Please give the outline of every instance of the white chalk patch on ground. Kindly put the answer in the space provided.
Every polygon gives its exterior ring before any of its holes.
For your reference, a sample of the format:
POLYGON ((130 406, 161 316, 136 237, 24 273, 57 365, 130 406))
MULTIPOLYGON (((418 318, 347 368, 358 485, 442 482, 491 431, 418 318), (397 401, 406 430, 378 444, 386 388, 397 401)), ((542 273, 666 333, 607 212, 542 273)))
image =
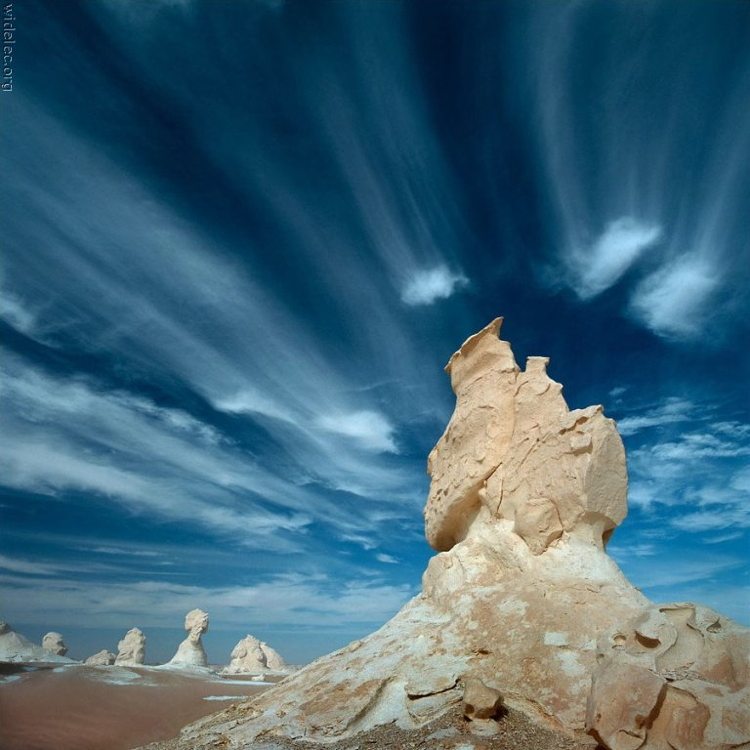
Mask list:
POLYGON ((567 634, 558 632, 546 632, 544 638, 544 644, 547 645, 560 646, 564 646, 568 645, 568 639, 567 634))
POLYGON ((210 695, 208 696, 204 696, 203 700, 209 701, 238 700, 246 700, 252 696, 240 695, 210 695))
POLYGON ((94 679, 112 685, 129 685, 139 680, 139 686, 151 686, 156 684, 149 680, 144 680, 142 676, 136 672, 127 669, 119 668, 115 668, 107 666, 95 669, 89 675, 94 679))
POLYGON ((223 684, 241 685, 262 686, 270 686, 278 683, 264 681, 246 680, 222 679, 217 680, 213 680, 213 682, 223 684))

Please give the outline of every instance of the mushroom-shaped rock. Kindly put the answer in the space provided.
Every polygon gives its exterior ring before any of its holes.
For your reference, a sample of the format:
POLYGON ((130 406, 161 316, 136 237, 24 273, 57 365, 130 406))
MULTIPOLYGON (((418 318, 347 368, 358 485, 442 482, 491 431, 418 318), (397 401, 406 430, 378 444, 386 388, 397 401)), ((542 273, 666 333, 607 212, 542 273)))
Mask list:
POLYGON ((52 631, 44 635, 42 642, 42 648, 57 656, 64 656, 68 653, 68 648, 63 641, 63 637, 60 633, 52 631))
MULTIPOLYGON (((516 363, 509 344, 498 339, 500 318, 467 340, 447 365, 457 404, 448 426, 429 457, 430 491, 425 512, 425 535, 436 550, 422 579, 422 591, 378 631, 316 661, 256 697, 239 713, 228 711, 182 730, 180 749, 209 746, 215 741, 237 748, 280 735, 328 744, 391 721, 406 729, 421 726, 460 701, 460 674, 501 690, 508 707, 526 712, 532 719, 591 743, 585 732, 594 733, 606 747, 651 750, 727 750, 749 744, 750 631, 695 605, 653 606, 625 577, 606 552, 605 541, 626 515, 626 477, 624 449, 613 421, 605 417, 600 405, 569 411, 559 384, 547 377, 547 358, 530 357, 523 372, 516 363)), ((258 639, 246 639, 235 650, 228 672, 261 671, 264 656, 258 639)))
POLYGON ((204 633, 208 631, 209 618, 207 613, 199 609, 194 609, 187 613, 185 618, 184 627, 189 634, 180 644, 174 656, 167 664, 177 667, 207 667, 208 663, 207 656, 203 646, 201 638, 204 633))
POLYGON ((145 648, 146 638, 142 631, 137 627, 129 630, 118 644, 118 652, 114 663, 119 666, 135 666, 143 664, 145 660, 145 648))
POLYGON ((105 649, 104 649, 86 658, 84 664, 91 666, 109 666, 115 664, 116 656, 115 654, 105 649))
POLYGON ((287 668, 284 660, 273 648, 253 636, 248 634, 245 638, 239 641, 232 651, 230 664, 223 669, 221 674, 251 674, 266 671, 283 671, 287 668))

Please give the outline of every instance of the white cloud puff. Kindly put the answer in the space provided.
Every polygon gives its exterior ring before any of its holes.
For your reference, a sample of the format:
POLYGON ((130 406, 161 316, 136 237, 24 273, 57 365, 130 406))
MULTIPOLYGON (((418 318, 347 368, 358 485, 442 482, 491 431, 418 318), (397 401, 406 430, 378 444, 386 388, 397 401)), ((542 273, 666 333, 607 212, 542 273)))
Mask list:
POLYGON ((446 299, 468 284, 468 280, 463 274, 450 271, 447 266, 441 265, 434 268, 417 271, 412 274, 403 287, 401 295, 402 301, 408 305, 415 306, 429 305, 441 299, 446 299))
POLYGON ((633 316, 656 334, 668 338, 684 338, 692 336, 700 331, 707 303, 718 286, 719 276, 713 263, 698 255, 681 257, 647 277, 637 286, 631 299, 630 309, 633 316))
POLYGON ((383 452, 396 453, 398 449, 393 438, 394 428, 385 416, 377 412, 365 410, 355 412, 324 416, 319 419, 319 426, 328 431, 352 439, 363 448, 379 453, 383 452))
POLYGON ((642 222, 631 217, 621 217, 609 223, 603 232, 589 248, 572 253, 568 261, 569 269, 572 275, 571 284, 580 298, 589 299, 601 294, 616 283, 641 256, 650 247, 659 241, 663 232, 659 226, 642 222))

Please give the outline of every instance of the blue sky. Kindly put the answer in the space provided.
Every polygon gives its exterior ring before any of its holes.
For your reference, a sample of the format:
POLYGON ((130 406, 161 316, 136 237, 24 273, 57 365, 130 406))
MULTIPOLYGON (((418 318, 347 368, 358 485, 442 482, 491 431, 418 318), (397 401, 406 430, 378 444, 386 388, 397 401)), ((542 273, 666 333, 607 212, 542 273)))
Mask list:
POLYGON ((209 658, 219 663, 248 631, 269 641, 292 661, 304 661, 377 628, 417 591, 430 551, 423 537, 421 511, 427 492, 426 456, 450 417, 453 399, 443 365, 462 340, 500 314, 518 360, 546 354, 572 408, 599 403, 619 422, 630 460, 630 514, 613 539, 610 550, 636 585, 657 601, 697 599, 750 625, 750 417, 749 400, 750 168, 750 5, 743 2, 325 2, 156 0, 24 1, 15 3, 17 38, 13 93, 2 93, 2 245, 0 313, 2 414, 0 576, 2 617, 34 639, 51 628, 64 633, 75 657, 114 646, 121 633, 137 624, 149 636, 148 659, 167 659, 179 641, 183 614, 197 605, 210 612, 209 658))

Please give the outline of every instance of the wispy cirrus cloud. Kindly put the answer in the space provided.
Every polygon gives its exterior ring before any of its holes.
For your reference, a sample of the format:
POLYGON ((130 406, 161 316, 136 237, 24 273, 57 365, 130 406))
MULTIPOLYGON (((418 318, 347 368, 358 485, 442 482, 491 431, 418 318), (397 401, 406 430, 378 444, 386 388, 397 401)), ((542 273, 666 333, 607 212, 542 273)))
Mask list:
POLYGON ((81 612, 100 612, 99 627, 126 627, 128 622, 137 622, 142 627, 173 627, 182 621, 185 613, 196 606, 205 609, 225 627, 246 627, 251 622, 256 627, 270 625, 281 626, 298 625, 303 620, 308 626, 327 627, 361 623, 379 623, 393 615, 414 592, 412 586, 387 584, 381 580, 332 580, 324 576, 293 574, 277 575, 255 585, 206 586, 188 585, 157 580, 135 580, 128 582, 101 582, 54 578, 31 579, 0 574, 0 583, 15 594, 3 611, 10 621, 41 622, 53 612, 58 627, 79 625, 81 612))
MULTIPOLYGON (((161 407, 145 398, 120 391, 110 391, 88 379, 63 380, 38 371, 17 357, 5 356, 1 392, 9 405, 0 417, 5 434, 13 437, 1 459, 5 486, 36 492, 64 492, 72 490, 92 492, 142 512, 197 525, 240 539, 244 544, 276 550, 299 548, 300 540, 293 538, 315 519, 347 535, 377 522, 377 514, 389 515, 380 502, 373 502, 366 513, 354 518, 344 509, 304 485, 315 474, 301 467, 293 482, 268 469, 215 428, 178 409, 161 407)), ((361 440, 384 440, 389 434, 376 419, 374 426, 382 431, 368 434, 366 419, 358 431, 361 440)), ((367 478, 358 475, 359 489, 364 492, 367 478)), ((381 481, 394 481, 385 470, 381 481)), ((380 450, 391 446, 375 443, 380 450)))
MULTIPOLYGON (((617 424, 625 437, 639 440, 639 445, 628 452, 630 483, 629 498, 632 506, 646 513, 646 518, 655 518, 662 512, 666 513, 666 523, 675 530, 695 534, 750 528, 750 505, 747 501, 750 494, 750 448, 747 441, 750 425, 740 421, 716 421, 711 419, 710 411, 684 399, 668 398, 661 405, 649 409, 642 415, 628 417, 617 424)), ((715 535, 703 539, 707 543, 731 542, 742 535, 715 535)))
POLYGON ((25 334, 32 336, 34 331, 36 316, 20 300, 17 296, 4 289, 0 289, 0 320, 2 320, 15 329, 25 334))
POLYGON ((379 562, 389 564, 398 564, 399 561, 391 555, 386 553, 377 553, 376 558, 379 562))
POLYGON ((677 397, 668 397, 661 405, 638 415, 626 417, 617 421, 617 428, 621 435, 628 436, 635 434, 643 430, 689 420, 693 417, 693 404, 688 400, 677 397))
POLYGON ((536 154, 546 177, 546 187, 553 209, 552 232, 555 257, 540 277, 546 285, 570 287, 582 301, 592 302, 628 276, 621 313, 661 338, 689 342, 718 322, 735 329, 748 310, 744 292, 749 280, 748 214, 744 208, 750 157, 750 131, 746 104, 750 91, 750 66, 744 63, 725 70, 717 48, 701 56, 683 55, 681 45, 697 26, 683 27, 684 37, 667 29, 656 5, 644 14, 624 5, 613 11, 611 19, 635 34, 613 57, 599 60, 593 73, 587 39, 596 10, 584 3, 562 3, 537 9, 531 24, 532 34, 519 43, 519 54, 527 65, 538 147, 536 154), (653 85, 642 84, 667 52, 665 45, 685 61, 681 68, 653 85), (577 99, 578 90, 586 90, 586 101, 597 101, 595 118, 577 99), (697 112, 715 111, 711 131, 705 130, 697 112), (667 131, 652 127, 653 117, 671 124, 667 131))
MULTIPOLYGON (((396 502, 416 487, 386 457, 396 451, 398 426, 392 414, 408 419, 435 409, 423 382, 409 400, 401 387, 391 389, 388 399, 362 388, 362 372, 342 365, 332 345, 315 337, 303 319, 296 318, 265 288, 202 231, 153 198, 145 183, 137 183, 28 102, 18 101, 26 119, 36 124, 25 135, 40 146, 32 153, 25 142, 17 148, 34 165, 58 150, 74 156, 86 176, 63 188, 70 177, 50 169, 44 190, 27 178, 19 179, 19 202, 44 220, 19 229, 32 237, 38 250, 32 261, 22 264, 20 255, 10 254, 14 283, 31 295, 44 288, 51 302, 35 320, 35 335, 51 347, 73 344, 95 351, 117 350, 133 368, 144 367, 167 378, 178 378, 220 411, 263 424, 286 456, 293 456, 299 466, 297 482, 319 482, 333 488, 364 495, 387 493, 396 502)), ((390 318, 386 325, 389 356, 383 357, 386 381, 398 384, 413 381, 419 349, 410 345, 390 318)), ((371 312, 387 308, 380 301, 359 313, 360 329, 375 343, 385 319, 371 312)), ((105 470, 92 467, 84 481, 106 490, 105 470)), ((82 467, 70 455, 64 465, 67 475, 83 482, 82 467)), ((107 481, 126 486, 130 478, 113 472, 107 481)), ((341 289, 348 296, 357 292, 344 285, 341 289)), ((58 438, 55 448, 65 454, 58 438)), ((300 494, 293 486, 289 496, 300 494)))

